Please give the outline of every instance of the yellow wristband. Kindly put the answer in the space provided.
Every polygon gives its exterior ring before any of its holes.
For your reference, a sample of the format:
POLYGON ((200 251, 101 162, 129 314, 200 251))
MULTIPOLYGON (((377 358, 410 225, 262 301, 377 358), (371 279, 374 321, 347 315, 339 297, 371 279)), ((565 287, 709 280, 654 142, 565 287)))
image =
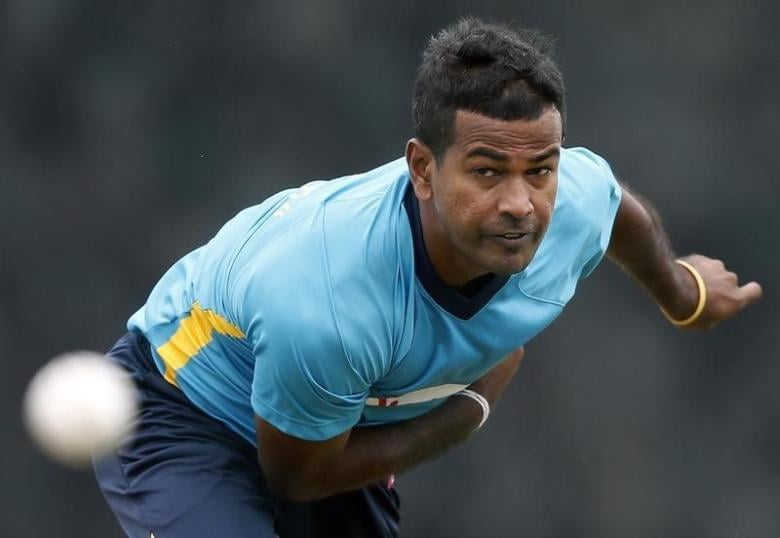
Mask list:
POLYGON ((699 296, 697 305, 693 313, 689 317, 682 320, 676 320, 669 315, 662 307, 661 310, 665 317, 674 325, 678 327, 684 327, 690 325, 698 319, 704 310, 707 299, 707 289, 701 274, 690 264, 681 260, 674 260, 680 265, 686 268, 691 273, 695 280, 698 288, 698 292, 699 296))

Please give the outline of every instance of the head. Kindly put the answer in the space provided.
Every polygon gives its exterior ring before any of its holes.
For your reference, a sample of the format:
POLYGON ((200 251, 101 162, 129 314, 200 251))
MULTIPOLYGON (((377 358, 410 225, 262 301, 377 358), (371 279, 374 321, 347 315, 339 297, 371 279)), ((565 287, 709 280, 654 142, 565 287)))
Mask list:
POLYGON ((416 137, 407 144, 407 159, 415 193, 419 200, 426 246, 435 268, 446 282, 455 286, 488 272, 509 274, 521 271, 529 264, 549 224, 557 189, 557 169, 565 122, 564 89, 562 75, 548 55, 549 45, 539 35, 526 31, 516 32, 504 26, 486 24, 474 19, 464 19, 431 39, 424 53, 416 81, 413 108, 416 137))

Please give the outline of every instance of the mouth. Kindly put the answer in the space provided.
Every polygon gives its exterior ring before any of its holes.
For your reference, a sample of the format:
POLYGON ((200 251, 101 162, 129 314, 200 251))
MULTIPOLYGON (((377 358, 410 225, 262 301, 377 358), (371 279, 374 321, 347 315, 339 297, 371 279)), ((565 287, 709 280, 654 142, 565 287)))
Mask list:
POLYGON ((533 236, 533 233, 519 232, 506 232, 508 233, 496 234, 492 234, 490 237, 500 244, 507 247, 514 248, 520 247, 531 240, 533 236))
POLYGON ((511 233, 498 234, 500 238, 501 237, 502 237, 506 239, 520 239, 530 234, 526 233, 518 232, 509 232, 511 233))

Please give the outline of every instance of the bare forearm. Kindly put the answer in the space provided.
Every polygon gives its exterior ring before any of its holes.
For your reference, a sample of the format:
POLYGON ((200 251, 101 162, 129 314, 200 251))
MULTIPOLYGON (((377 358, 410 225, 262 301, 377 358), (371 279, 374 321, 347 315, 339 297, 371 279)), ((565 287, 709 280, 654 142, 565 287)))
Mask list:
POLYGON ((478 425, 482 415, 481 408, 468 398, 453 396, 437 408, 422 416, 406 421, 386 425, 353 429, 343 450, 306 482, 306 488, 297 493, 298 500, 311 500, 358 488, 385 479, 390 475, 404 472, 426 461, 436 458, 455 445, 465 441, 478 425))
POLYGON ((708 329, 739 312, 748 305, 758 300, 762 294, 761 285, 752 281, 740 287, 736 273, 726 270, 722 261, 695 254, 684 256, 685 264, 698 274, 703 286, 702 294, 691 271, 678 264, 667 235, 657 214, 649 203, 624 188, 622 200, 614 226, 608 255, 650 292, 664 311, 674 320, 686 320, 678 325, 690 329, 708 329))
MULTIPOLYGON (((288 435, 256 415, 258 440, 259 461, 271 490, 281 497, 295 501, 310 501, 362 487, 402 472, 438 456, 451 447, 465 440, 487 416, 483 414, 483 404, 462 395, 453 395, 436 408, 414 419, 375 427, 355 428, 325 441, 308 441, 288 435)), ((493 408, 508 383, 515 375, 525 353, 521 346, 505 357, 488 372, 468 387, 475 397, 493 408)))
POLYGON ((615 223, 608 252, 608 256, 619 265, 646 289, 664 309, 676 318, 686 318, 690 313, 697 300, 696 286, 690 274, 675 263, 676 257, 667 234, 657 213, 649 203, 629 191, 624 186, 623 198, 615 223))

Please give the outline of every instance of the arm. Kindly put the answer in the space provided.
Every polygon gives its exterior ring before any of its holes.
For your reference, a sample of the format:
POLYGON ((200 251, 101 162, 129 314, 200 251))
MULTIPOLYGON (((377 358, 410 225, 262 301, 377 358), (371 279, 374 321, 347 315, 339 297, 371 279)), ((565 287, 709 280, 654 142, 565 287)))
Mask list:
MULTIPOLYGON (((307 441, 286 434, 256 415, 259 461, 270 489, 283 498, 296 501, 310 501, 368 485, 409 469, 425 461, 435 458, 451 447, 463 441, 474 431, 482 416, 482 409, 473 401, 464 397, 450 397, 447 401, 424 415, 410 420, 376 427, 355 428, 325 441, 307 441)), ((492 408, 508 383, 516 372, 524 354, 520 347, 470 387, 488 399, 492 408)))
MULTIPOLYGON (((687 318, 694 312, 699 299, 697 284, 689 270, 674 262, 676 258, 667 235, 656 212, 648 203, 622 186, 623 194, 614 225, 611 240, 607 254, 646 289, 655 299, 659 306, 673 319, 680 320, 687 318)), ((682 257, 700 273, 707 289, 707 299, 703 313, 687 327, 695 329, 707 329, 737 313, 760 298, 763 291, 758 283, 752 281, 740 287, 736 274, 726 270, 722 261, 699 255, 682 257)))

